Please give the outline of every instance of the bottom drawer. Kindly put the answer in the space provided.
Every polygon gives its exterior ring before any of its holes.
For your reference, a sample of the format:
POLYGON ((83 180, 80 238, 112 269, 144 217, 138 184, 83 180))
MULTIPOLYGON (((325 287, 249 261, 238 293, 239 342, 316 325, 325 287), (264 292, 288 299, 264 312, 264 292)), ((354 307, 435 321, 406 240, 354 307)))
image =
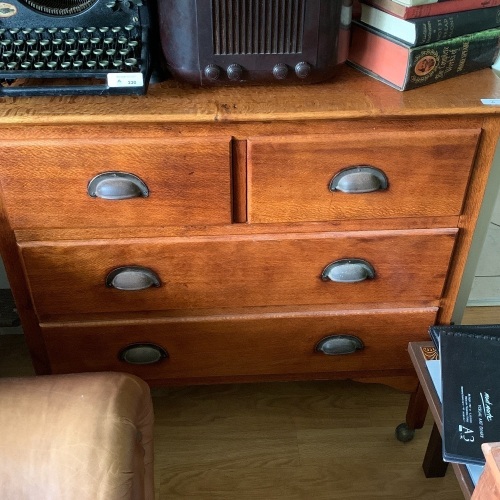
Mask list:
POLYGON ((339 372, 359 372, 410 369, 411 364, 407 351, 408 342, 428 339, 427 329, 435 320, 437 308, 364 311, 318 311, 302 313, 239 315, 214 317, 150 320, 146 322, 57 324, 41 325, 53 373, 113 370, 133 373, 149 381, 169 380, 186 383, 213 382, 219 377, 223 381, 271 377, 312 378, 316 375, 338 377, 339 372), (130 351, 126 355, 131 362, 120 359, 124 349, 135 344, 141 346, 153 344, 165 351, 155 362, 156 351, 148 347, 130 351), (354 352, 342 354, 325 354, 316 347, 325 339, 324 351, 337 350, 354 352), (146 360, 148 364, 135 364, 146 360))

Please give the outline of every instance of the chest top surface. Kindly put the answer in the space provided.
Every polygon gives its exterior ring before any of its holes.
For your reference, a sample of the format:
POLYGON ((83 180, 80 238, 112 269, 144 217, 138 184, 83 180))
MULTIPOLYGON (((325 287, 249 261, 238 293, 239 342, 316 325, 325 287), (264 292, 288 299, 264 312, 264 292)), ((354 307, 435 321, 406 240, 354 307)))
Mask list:
POLYGON ((146 96, 76 96, 54 97, 0 97, 0 126, 21 125, 63 125, 129 123, 195 123, 232 122, 236 123, 258 121, 337 120, 353 119, 489 115, 500 115, 500 106, 482 104, 482 99, 500 99, 500 78, 490 69, 479 71, 410 91, 401 92, 345 66, 341 68, 338 75, 327 83, 303 86, 260 86, 213 88, 200 88, 181 84, 171 80, 151 85, 146 96))

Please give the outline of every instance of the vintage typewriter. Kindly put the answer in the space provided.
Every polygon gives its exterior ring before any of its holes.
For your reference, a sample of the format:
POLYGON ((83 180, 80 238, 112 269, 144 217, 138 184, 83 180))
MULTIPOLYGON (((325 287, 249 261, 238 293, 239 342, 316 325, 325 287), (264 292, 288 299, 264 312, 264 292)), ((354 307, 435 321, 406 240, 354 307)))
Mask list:
POLYGON ((150 75, 149 32, 149 19, 147 6, 140 0, 0 0, 0 96, 66 95, 142 94, 146 92, 150 75))

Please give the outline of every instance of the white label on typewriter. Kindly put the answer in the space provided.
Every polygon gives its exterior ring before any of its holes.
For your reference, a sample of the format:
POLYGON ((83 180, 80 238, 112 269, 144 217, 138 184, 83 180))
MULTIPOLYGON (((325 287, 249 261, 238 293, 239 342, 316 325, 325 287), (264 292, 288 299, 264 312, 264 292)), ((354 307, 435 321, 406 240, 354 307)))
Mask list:
POLYGON ((0 18, 8 18, 13 16, 17 13, 17 9, 15 5, 9 3, 1 2, 0 3, 0 18))
POLYGON ((495 106, 500 105, 500 99, 481 99, 482 104, 485 105, 491 105, 495 106))
POLYGON ((109 87, 142 87, 144 83, 142 73, 139 72, 135 73, 107 73, 107 83, 109 87))

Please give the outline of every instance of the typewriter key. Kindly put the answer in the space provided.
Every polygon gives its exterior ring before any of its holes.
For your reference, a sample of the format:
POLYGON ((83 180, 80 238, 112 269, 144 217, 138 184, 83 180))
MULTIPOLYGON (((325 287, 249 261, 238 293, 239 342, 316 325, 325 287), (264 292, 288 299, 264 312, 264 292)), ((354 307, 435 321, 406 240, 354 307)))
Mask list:
POLYGON ((126 66, 130 68, 136 65, 137 63, 137 59, 133 58, 129 58, 124 61, 126 66))

